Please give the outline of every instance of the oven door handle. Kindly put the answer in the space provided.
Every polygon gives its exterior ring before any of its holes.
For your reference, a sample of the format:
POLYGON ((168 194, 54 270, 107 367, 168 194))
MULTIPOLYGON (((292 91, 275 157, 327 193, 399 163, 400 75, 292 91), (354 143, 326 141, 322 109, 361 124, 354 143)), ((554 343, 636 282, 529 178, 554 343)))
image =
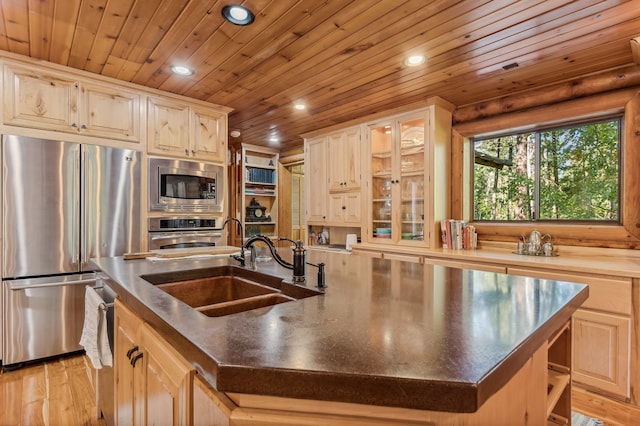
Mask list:
POLYGON ((191 233, 184 233, 180 232, 180 233, 165 234, 159 235, 153 235, 150 237, 153 241, 165 239, 181 238, 204 237, 206 238, 209 237, 217 238, 222 236, 222 234, 218 232, 213 232, 191 233))

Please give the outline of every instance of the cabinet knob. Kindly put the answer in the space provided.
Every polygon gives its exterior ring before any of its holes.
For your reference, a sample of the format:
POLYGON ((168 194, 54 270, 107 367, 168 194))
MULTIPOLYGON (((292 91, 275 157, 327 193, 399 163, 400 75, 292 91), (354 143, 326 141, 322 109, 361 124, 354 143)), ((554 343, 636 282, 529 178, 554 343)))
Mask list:
POLYGON ((342 206, 342 210, 346 210, 346 206, 342 206))
POLYGON ((194 149, 193 150, 192 148, 191 152, 194 156, 196 152, 194 149))
POLYGON ((77 129, 78 127, 76 123, 72 123, 71 126, 72 128, 77 129))
POLYGON ((185 149, 185 155, 188 155, 189 154, 189 150, 187 149, 185 149))

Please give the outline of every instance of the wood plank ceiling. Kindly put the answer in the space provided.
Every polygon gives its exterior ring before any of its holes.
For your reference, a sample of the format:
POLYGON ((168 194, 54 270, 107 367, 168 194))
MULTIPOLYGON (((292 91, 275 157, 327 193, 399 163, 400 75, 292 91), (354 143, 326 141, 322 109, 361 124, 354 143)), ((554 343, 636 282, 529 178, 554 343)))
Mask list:
POLYGON ((453 0, 234 0, 249 7, 257 15, 254 24, 243 28, 224 21, 220 11, 230 0, 0 0, 0 49, 235 108, 229 119, 230 130, 240 130, 243 136, 229 140, 276 146, 285 151, 302 145, 300 134, 437 95, 460 106, 634 64, 629 40, 640 35, 640 1, 602 0, 525 0, 521 1, 453 0), (402 59, 411 54, 426 54, 427 63, 417 67, 405 67, 402 59), (196 69, 193 76, 181 77, 170 74, 169 67, 180 63, 196 69), (292 104, 298 100, 307 104, 305 111, 294 110, 292 104), (278 137, 279 143, 269 142, 269 137, 278 137))

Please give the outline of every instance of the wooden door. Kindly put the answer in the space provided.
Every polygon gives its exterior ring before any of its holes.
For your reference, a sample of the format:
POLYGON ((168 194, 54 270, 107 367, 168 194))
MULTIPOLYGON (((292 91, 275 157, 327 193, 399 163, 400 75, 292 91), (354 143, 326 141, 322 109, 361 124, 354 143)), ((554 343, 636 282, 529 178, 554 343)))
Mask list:
POLYGON ((138 330, 142 323, 134 314, 117 300, 116 301, 114 319, 114 334, 115 338, 114 359, 115 403, 115 419, 116 425, 132 425, 138 423, 139 415, 138 411, 135 406, 135 372, 130 360, 141 352, 137 336, 138 330))
POLYGON ((189 121, 190 111, 188 105, 182 103, 153 98, 149 98, 148 105, 148 144, 147 149, 149 154, 170 155, 181 157, 191 157, 189 134, 189 121))
POLYGON ((79 131, 84 134, 133 142, 140 142, 140 123, 141 119, 140 102, 140 94, 122 89, 113 89, 109 87, 95 84, 81 83, 80 90, 79 131))
POLYGON ((305 156, 305 161, 307 189, 306 193, 307 207, 307 223, 325 223, 327 218, 327 146, 325 137, 308 140, 305 156))
POLYGON ((328 173, 329 191, 334 192, 357 189, 361 187, 361 154, 360 127, 358 126, 331 134, 327 137, 329 161, 328 164, 328 173))
POLYGON ((194 133, 193 138, 192 151, 192 155, 199 160, 209 161, 222 163, 226 160, 227 150, 227 125, 226 114, 218 113, 201 109, 193 109, 193 113, 192 117, 194 122, 193 129, 194 133))
POLYGON ((143 393, 138 395, 144 399, 143 425, 161 425, 165 424, 180 425, 191 424, 191 392, 193 377, 193 370, 189 364, 151 328, 146 323, 141 329, 140 338, 144 353, 142 368, 140 373, 141 385, 138 389, 143 393))
POLYGON ((26 68, 6 66, 4 74, 4 115, 3 120, 5 124, 48 130, 76 133, 78 128, 77 106, 78 100, 78 91, 77 82, 55 74, 41 73, 26 68))
POLYGON ((574 337, 573 358, 573 379, 578 382, 625 398, 629 397, 629 353, 630 319, 623 316, 579 309, 574 315, 573 333, 574 337))

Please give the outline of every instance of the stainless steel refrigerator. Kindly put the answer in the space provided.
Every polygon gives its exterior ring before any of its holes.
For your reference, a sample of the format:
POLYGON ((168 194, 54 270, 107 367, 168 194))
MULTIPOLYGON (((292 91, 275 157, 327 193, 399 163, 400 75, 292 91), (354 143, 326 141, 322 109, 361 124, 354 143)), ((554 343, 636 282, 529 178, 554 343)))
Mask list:
POLYGON ((84 294, 86 285, 93 285, 97 276, 90 263, 92 257, 114 256, 140 249, 140 155, 138 151, 50 140, 4 135, 2 139, 2 319, 2 362, 5 366, 79 350, 84 316, 84 294))

